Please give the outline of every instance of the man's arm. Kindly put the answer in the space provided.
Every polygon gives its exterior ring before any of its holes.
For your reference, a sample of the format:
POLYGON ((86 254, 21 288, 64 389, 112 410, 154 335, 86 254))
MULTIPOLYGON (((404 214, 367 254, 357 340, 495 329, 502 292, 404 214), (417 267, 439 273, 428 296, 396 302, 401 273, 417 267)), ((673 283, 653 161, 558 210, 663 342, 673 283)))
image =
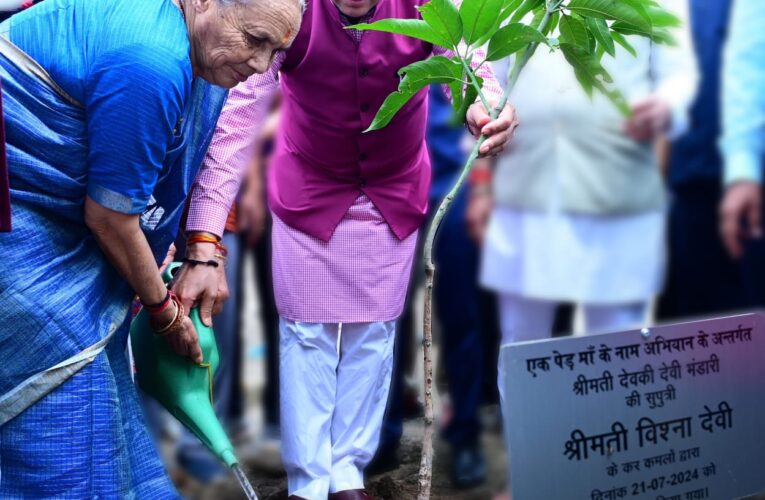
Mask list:
MULTIPOLYGON (((231 90, 216 127, 216 131, 202 166, 194 182, 186 224, 186 236, 199 233, 206 234, 218 240, 222 237, 227 216, 237 196, 242 179, 254 153, 252 148, 269 107, 271 97, 278 86, 278 72, 284 57, 283 53, 277 56, 268 72, 262 75, 256 75, 231 90)), ((208 266, 183 266, 174 281, 173 289, 188 311, 194 303, 199 302, 202 321, 207 325, 212 325, 212 315, 219 313, 228 293, 223 265, 216 268, 208 266)), ((218 249, 214 243, 200 242, 187 246, 186 256, 191 259, 203 261, 215 259, 218 249)))
POLYGON ((726 247, 733 257, 740 257, 743 253, 742 239, 761 236, 760 220, 762 171, 761 166, 765 143, 765 13, 758 2, 738 1, 733 3, 723 74, 723 94, 722 98, 723 132, 720 144, 724 162, 724 179, 727 189, 721 208, 721 233, 726 247))

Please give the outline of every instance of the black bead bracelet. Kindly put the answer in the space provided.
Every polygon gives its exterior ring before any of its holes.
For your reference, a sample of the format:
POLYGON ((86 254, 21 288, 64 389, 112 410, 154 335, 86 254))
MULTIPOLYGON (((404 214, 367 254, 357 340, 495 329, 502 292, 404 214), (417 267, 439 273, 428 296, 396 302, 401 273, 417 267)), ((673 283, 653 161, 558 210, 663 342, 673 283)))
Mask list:
POLYGON ((182 258, 182 262, 190 264, 192 267, 196 267, 198 265, 205 265, 217 268, 220 264, 215 260, 210 260, 204 261, 187 258, 182 258))

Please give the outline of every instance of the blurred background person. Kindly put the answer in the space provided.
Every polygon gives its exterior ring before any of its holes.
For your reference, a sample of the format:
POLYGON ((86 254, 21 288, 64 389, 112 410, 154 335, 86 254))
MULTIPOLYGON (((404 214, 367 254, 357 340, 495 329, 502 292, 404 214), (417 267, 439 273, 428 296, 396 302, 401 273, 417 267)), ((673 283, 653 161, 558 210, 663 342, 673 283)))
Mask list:
POLYGON ((280 442, 279 379, 279 319, 275 301, 272 277, 271 233, 273 222, 267 205, 265 183, 268 170, 274 149, 274 142, 281 118, 281 97, 278 90, 272 99, 270 112, 260 132, 257 148, 258 154, 253 155, 253 162, 248 174, 246 187, 240 202, 241 206, 242 226, 248 246, 252 249, 255 267, 255 279, 259 299, 265 349, 265 375, 262 402, 264 425, 261 435, 261 444, 271 446, 278 452, 273 455, 279 457, 278 449, 280 442))
POLYGON ((694 0, 689 2, 690 25, 700 76, 698 91, 690 112, 689 130, 671 143, 667 181, 671 195, 668 228, 668 265, 666 285, 657 307, 657 318, 666 320, 694 316, 709 315, 761 305, 765 299, 765 276, 756 260, 764 253, 760 243, 758 251, 737 261, 728 255, 721 240, 718 225, 719 210, 723 191, 723 161, 717 145, 721 127, 721 100, 723 49, 727 36, 732 0, 694 0))
MULTIPOLYGON (((723 81, 723 135, 721 141, 722 154, 724 159, 726 192, 721 207, 721 231, 725 246, 733 258, 742 259, 751 279, 746 281, 761 285, 764 267, 762 232, 762 162, 765 151, 765 12, 759 2, 740 0, 734 3, 731 17, 728 43, 726 48, 723 81)), ((763 298, 759 287, 754 293, 760 302, 763 298)))
MULTIPOLYGON (((502 344, 550 337, 556 305, 563 300, 583 305, 585 331, 590 334, 627 328, 645 322, 650 299, 660 290, 664 269, 665 194, 653 142, 663 136, 676 137, 687 128, 687 113, 696 85, 696 69, 686 27, 675 31, 676 46, 660 46, 640 37, 628 38, 638 54, 634 56, 617 44, 615 58, 604 57, 603 62, 632 109, 632 117, 626 118, 599 93, 589 100, 560 51, 537 51, 523 72, 510 98, 517 103, 522 123, 506 154, 498 159, 491 193, 479 184, 470 204, 482 204, 482 213, 470 212, 475 234, 481 235, 490 205, 485 198, 492 195, 494 205, 484 239, 481 281, 486 287, 498 291, 502 344)), ((662 5, 678 15, 686 25, 687 11, 685 0, 665 0, 662 5)))

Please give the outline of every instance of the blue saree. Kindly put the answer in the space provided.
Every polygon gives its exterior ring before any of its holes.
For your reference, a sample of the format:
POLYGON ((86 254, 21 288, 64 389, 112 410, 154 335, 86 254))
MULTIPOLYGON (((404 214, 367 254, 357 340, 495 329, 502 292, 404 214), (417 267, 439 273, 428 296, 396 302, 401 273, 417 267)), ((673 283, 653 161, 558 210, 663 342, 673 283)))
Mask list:
MULTIPOLYGON (((4 38, 0 38, 0 65, 13 222, 13 231, 0 234, 0 498, 174 498, 178 496, 164 469, 146 429, 125 354, 132 291, 106 259, 82 219, 88 179, 88 139, 84 107, 55 84, 42 68, 4 38)), ((161 261, 177 232, 185 200, 206 151, 227 92, 197 78, 185 105, 180 134, 167 154, 149 203, 140 220, 157 262, 161 261)))

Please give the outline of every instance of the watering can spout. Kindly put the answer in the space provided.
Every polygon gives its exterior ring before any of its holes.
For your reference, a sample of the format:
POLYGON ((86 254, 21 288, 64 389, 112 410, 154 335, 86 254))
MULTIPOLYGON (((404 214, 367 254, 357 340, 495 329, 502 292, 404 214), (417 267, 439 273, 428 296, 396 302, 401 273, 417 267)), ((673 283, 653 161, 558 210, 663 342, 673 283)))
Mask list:
MULTIPOLYGON (((131 324, 130 335, 132 350, 136 367, 136 379, 141 389, 160 403, 195 435, 229 468, 238 463, 233 447, 214 412, 212 397, 212 379, 219 362, 219 356, 213 330, 202 323, 198 308, 193 308, 189 314, 197 333, 203 355, 203 362, 198 364, 174 352, 164 338, 155 335, 149 324, 148 314, 143 310, 138 313, 131 324)), ((163 275, 165 282, 170 282, 173 271, 181 265, 176 263, 169 266, 163 275)))

